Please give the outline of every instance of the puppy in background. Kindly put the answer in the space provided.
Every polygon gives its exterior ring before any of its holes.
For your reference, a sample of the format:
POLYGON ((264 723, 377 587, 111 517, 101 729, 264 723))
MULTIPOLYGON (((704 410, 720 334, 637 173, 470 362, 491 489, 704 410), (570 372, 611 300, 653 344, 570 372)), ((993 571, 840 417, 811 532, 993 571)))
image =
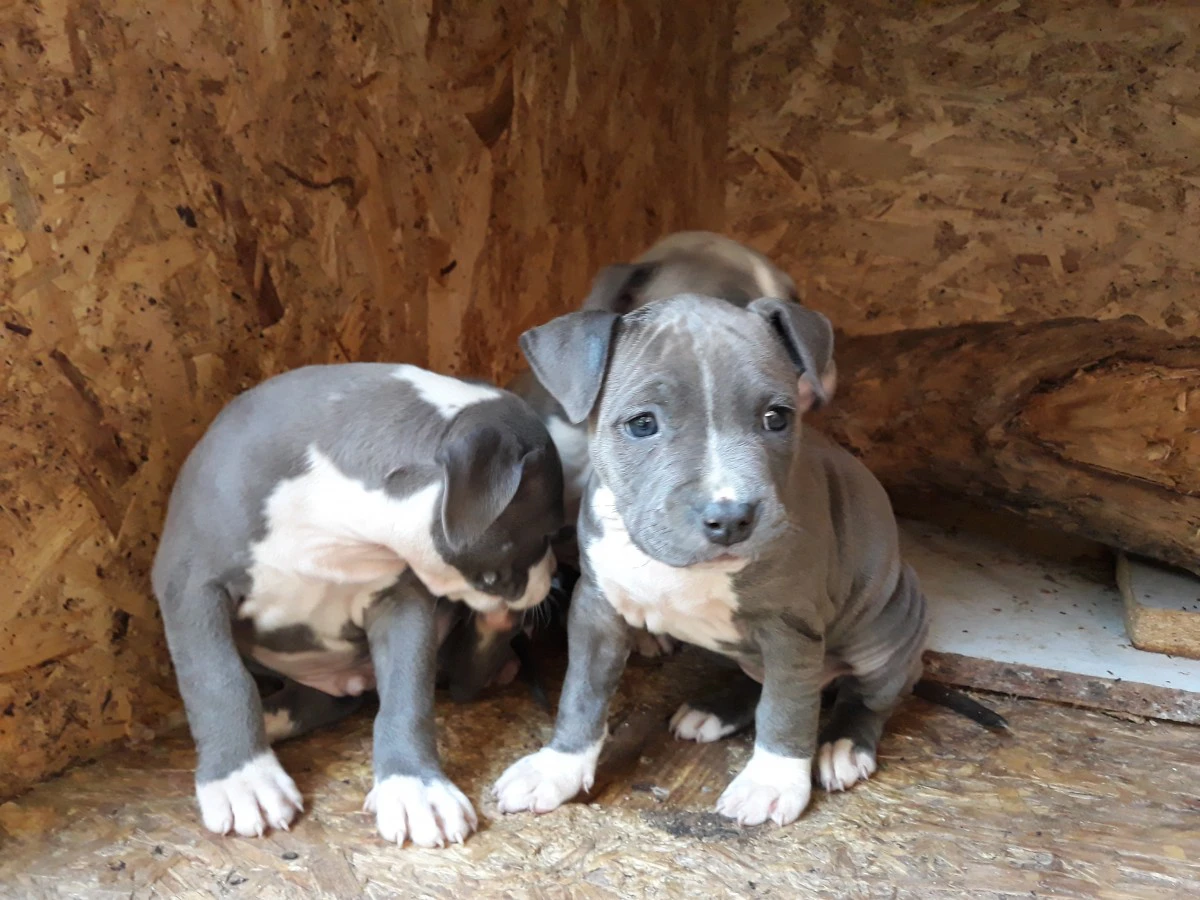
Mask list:
POLYGON ((438 758, 433 709, 437 649, 458 615, 436 598, 464 603, 495 631, 508 629, 515 615, 541 603, 550 588, 554 562, 549 541, 563 526, 562 471, 556 449, 539 417, 518 396, 490 386, 438 375, 410 365, 364 364, 304 367, 268 380, 237 397, 220 413, 186 460, 173 489, 152 576, 188 721, 197 747, 196 793, 204 826, 215 832, 260 835, 269 827, 286 829, 302 808, 301 796, 268 744, 341 718, 359 707, 364 691, 377 690, 380 706, 374 725, 374 788, 365 800, 384 839, 430 846, 463 840, 478 824, 472 804, 444 775, 438 758), (263 701, 255 684, 254 674, 273 679, 280 689, 263 701))

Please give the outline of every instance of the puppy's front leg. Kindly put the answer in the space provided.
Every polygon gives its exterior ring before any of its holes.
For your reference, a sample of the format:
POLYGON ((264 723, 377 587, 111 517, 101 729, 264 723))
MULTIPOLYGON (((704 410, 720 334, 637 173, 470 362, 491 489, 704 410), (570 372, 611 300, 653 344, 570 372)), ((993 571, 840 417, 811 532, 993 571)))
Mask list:
POLYGON ((772 622, 761 628, 756 635, 763 662, 764 674, 762 692, 755 716, 756 740, 751 759, 718 800, 717 811, 745 825, 756 825, 770 819, 782 826, 794 821, 807 806, 811 793, 811 772, 819 725, 820 693, 824 654, 824 639, 806 628, 797 629, 780 622, 772 622))
POLYGON ((402 845, 406 838, 423 847, 443 846, 448 842, 462 842, 477 826, 477 816, 469 800, 443 774, 437 754, 434 709, 437 646, 436 599, 408 572, 367 610, 364 623, 376 676, 380 707, 374 723, 374 787, 368 796, 363 809, 375 813, 380 835, 402 845))
POLYGON ((539 813, 551 811, 593 784, 596 766, 607 732, 607 709, 629 654, 632 640, 630 631, 588 574, 579 580, 568 614, 568 643, 569 661, 559 705, 553 738, 548 746, 512 764, 497 781, 494 790, 501 811, 507 813, 529 810, 539 813))

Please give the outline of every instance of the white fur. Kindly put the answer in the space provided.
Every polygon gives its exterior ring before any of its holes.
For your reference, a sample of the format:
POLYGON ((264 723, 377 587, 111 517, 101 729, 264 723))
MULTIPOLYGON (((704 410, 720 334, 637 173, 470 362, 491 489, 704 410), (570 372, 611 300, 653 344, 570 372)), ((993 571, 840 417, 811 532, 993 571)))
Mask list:
POLYGON ((271 750, 259 755, 225 778, 197 785, 196 792, 204 824, 209 830, 219 834, 227 834, 231 829, 241 836, 262 836, 269 827, 286 830, 303 808, 302 798, 293 781, 283 769, 271 750))
POLYGON ((409 776, 390 776, 375 785, 364 803, 364 810, 375 814, 379 833, 386 840, 402 845, 407 838, 415 845, 427 847, 443 847, 448 843, 461 843, 478 825, 477 816, 470 802, 455 785, 443 779, 427 784, 418 778, 409 776))
POLYGON ((590 460, 588 446, 588 435, 586 429, 571 425, 556 416, 551 416, 546 423, 547 430, 558 452, 563 469, 565 490, 568 496, 581 496, 590 472, 590 460))
POLYGON ((714 374, 705 355, 700 354, 695 359, 699 366, 701 384, 697 388, 703 400, 706 419, 705 439, 706 445, 705 450, 706 482, 712 491, 714 499, 734 500, 737 492, 726 483, 726 469, 718 447, 719 432, 714 402, 715 381, 714 374))
POLYGON ((684 568, 668 566, 647 556, 632 543, 628 531, 615 507, 615 499, 610 489, 601 486, 594 494, 593 508, 604 534, 585 549, 589 562, 609 603, 634 627, 645 628, 656 634, 665 634, 716 651, 722 644, 739 640, 740 633, 732 618, 739 604, 732 583, 732 575, 745 565, 745 561, 723 564, 702 564, 684 568))
POLYGON ((786 825, 798 818, 808 804, 811 794, 811 759, 785 757, 756 746, 750 761, 723 793, 717 802, 717 811, 743 825, 757 825, 770 819, 779 825, 786 825))
POLYGON ((267 738, 271 743, 290 736, 295 728, 295 724, 291 718, 289 711, 285 709, 264 713, 264 725, 267 738))
POLYGON ((713 742, 731 734, 737 729, 733 726, 726 724, 717 715, 692 708, 689 704, 683 703, 670 720, 670 727, 675 737, 681 740, 693 740, 699 743, 713 742))
POLYGON ((465 407, 502 396, 498 390, 489 386, 473 384, 451 377, 432 372, 415 366, 401 365, 393 371, 392 376, 411 385, 423 401, 436 408, 445 419, 453 418, 465 407))
POLYGON ((843 738, 831 743, 824 743, 818 750, 818 769, 820 784, 828 791, 840 791, 847 790, 859 781, 866 781, 876 770, 876 762, 874 754, 869 750, 855 747, 851 739, 843 738))
MULTIPOLYGON (((259 661, 297 680, 334 694, 359 693, 373 684, 372 672, 358 659, 354 646, 339 636, 346 621, 362 627, 365 612, 379 591, 389 586, 409 566, 432 594, 460 600, 485 613, 504 606, 500 599, 475 590, 459 571, 444 562, 433 543, 431 528, 441 488, 436 482, 400 500, 349 477, 314 447, 309 447, 307 472, 279 484, 265 502, 266 535, 251 548, 251 593, 239 609, 239 616, 252 619, 259 630, 271 630, 295 624, 307 624, 330 652, 310 654, 276 654, 256 650, 259 661)), ((549 554, 529 574, 529 589, 519 605, 531 605, 547 596, 553 560, 549 554)))
POLYGON ((593 784, 597 762, 604 742, 603 738, 581 753, 574 754, 564 753, 547 747, 523 758, 508 768, 497 781, 493 790, 501 812, 510 813, 528 810, 538 813, 550 812, 581 792, 589 790, 593 784))

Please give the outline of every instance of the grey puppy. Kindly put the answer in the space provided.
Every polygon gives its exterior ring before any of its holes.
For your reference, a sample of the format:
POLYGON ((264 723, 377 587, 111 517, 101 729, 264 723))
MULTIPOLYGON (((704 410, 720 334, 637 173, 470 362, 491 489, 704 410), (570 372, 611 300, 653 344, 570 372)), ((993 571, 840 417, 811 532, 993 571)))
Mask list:
MULTIPOLYGON (((800 302, 799 292, 793 279, 758 251, 722 235, 704 231, 686 231, 669 234, 632 262, 606 266, 598 272, 580 309, 607 312, 622 315, 662 299, 686 293, 717 297, 742 308, 761 296, 776 297, 800 302)), ((529 369, 515 377, 506 387, 524 398, 538 413, 556 444, 564 471, 564 494, 567 522, 574 526, 578 518, 579 507, 591 470, 588 453, 586 424, 571 422, 559 402, 529 369)), ((676 646, 668 634, 652 635, 644 629, 634 629, 635 650, 648 658, 672 652, 676 646)), ((571 537, 555 542, 555 551, 560 563, 575 564, 579 550, 571 537)), ((832 367, 827 377, 834 379, 832 367)))
POLYGON ((501 811, 549 811, 590 786, 607 731, 606 710, 630 650, 630 624, 673 636, 736 660, 747 674, 717 695, 682 706, 672 721, 677 736, 707 741, 754 722, 757 738, 751 760, 720 797, 718 811, 744 824, 792 822, 808 804, 814 774, 827 790, 842 790, 873 773, 881 729, 899 697, 918 681, 927 626, 926 604, 913 571, 900 559, 896 521, 880 483, 851 455, 800 422, 804 411, 828 401, 833 391, 832 329, 826 317, 785 299, 758 298, 743 308, 713 297, 682 294, 621 315, 608 310, 575 312, 525 333, 520 343, 536 375, 574 423, 588 422, 592 471, 582 505, 578 534, 583 570, 568 615, 569 663, 551 743, 509 767, 494 786, 501 811), (818 733, 821 687, 840 677, 836 701, 825 731, 818 733))
MULTIPOLYGON (((603 311, 622 315, 656 301, 687 293, 716 297, 743 308, 758 297, 777 297, 799 302, 800 298, 794 280, 758 251, 717 233, 700 231, 676 232, 660 240, 633 262, 605 266, 596 275, 580 310, 603 311)), ((590 473, 586 425, 570 422, 563 408, 531 370, 525 370, 512 380, 506 387, 526 400, 538 413, 554 438, 564 469, 566 514, 568 523, 576 522, 580 501, 590 473)))
POLYGON ((554 564, 548 542, 562 526, 562 472, 555 447, 535 413, 515 395, 493 387, 434 374, 417 367, 366 363, 302 368, 271 379, 237 397, 220 413, 186 460, 173 489, 152 576, 188 720, 197 748, 196 790, 203 822, 213 832, 260 836, 268 827, 287 828, 302 807, 300 794, 268 745, 271 740, 295 735, 353 712, 366 690, 377 689, 380 706, 374 725, 374 788, 365 801, 385 839, 429 846, 463 840, 477 823, 471 803, 442 773, 436 747, 433 702, 437 648, 458 615, 445 599, 464 602, 499 628, 546 597, 554 564), (270 675, 282 688, 262 701, 252 675, 270 675))

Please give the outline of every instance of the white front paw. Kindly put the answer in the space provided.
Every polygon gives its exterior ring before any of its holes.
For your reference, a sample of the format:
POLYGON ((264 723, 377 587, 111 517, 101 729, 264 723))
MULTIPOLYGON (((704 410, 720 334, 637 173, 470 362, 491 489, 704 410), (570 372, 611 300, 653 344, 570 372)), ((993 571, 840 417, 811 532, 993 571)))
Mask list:
POLYGON ((811 793, 811 759, 784 757, 756 747, 750 761, 719 798, 717 805, 718 812, 745 825, 756 825, 770 819, 779 825, 785 825, 795 820, 808 804, 811 793))
POLYGON ((874 753, 867 749, 856 747, 850 738, 842 738, 835 742, 822 744, 818 753, 818 775, 821 785, 828 791, 840 791, 847 790, 859 781, 866 781, 876 770, 876 762, 874 753))
POLYGON ((701 743, 714 741, 731 734, 737 730, 737 726, 729 724, 713 713, 701 711, 684 702, 670 720, 670 727, 675 737, 681 740, 693 740, 701 743))
POLYGON ((478 825, 477 816, 470 802, 455 785, 443 778, 427 782, 412 776, 390 776, 376 784, 364 802, 364 811, 375 813, 379 833, 386 840, 402 845, 407 837, 413 844, 425 847, 443 847, 448 843, 461 843, 478 825))
POLYGON ((508 768, 497 781, 493 791, 501 812, 510 813, 528 810, 538 813, 550 812, 582 791, 590 790, 594 781, 596 764, 603 741, 580 753, 564 753, 547 747, 523 758, 508 768))
POLYGON ((286 830, 303 808, 302 798, 293 781, 282 768, 273 752, 266 751, 221 780, 197 784, 197 797, 205 827, 219 834, 227 834, 232 830, 243 836, 262 836, 269 827, 286 830))
POLYGON ((635 629, 633 637, 634 649, 640 656, 648 658, 671 655, 677 648, 676 642, 668 635, 656 635, 644 629, 635 629))

